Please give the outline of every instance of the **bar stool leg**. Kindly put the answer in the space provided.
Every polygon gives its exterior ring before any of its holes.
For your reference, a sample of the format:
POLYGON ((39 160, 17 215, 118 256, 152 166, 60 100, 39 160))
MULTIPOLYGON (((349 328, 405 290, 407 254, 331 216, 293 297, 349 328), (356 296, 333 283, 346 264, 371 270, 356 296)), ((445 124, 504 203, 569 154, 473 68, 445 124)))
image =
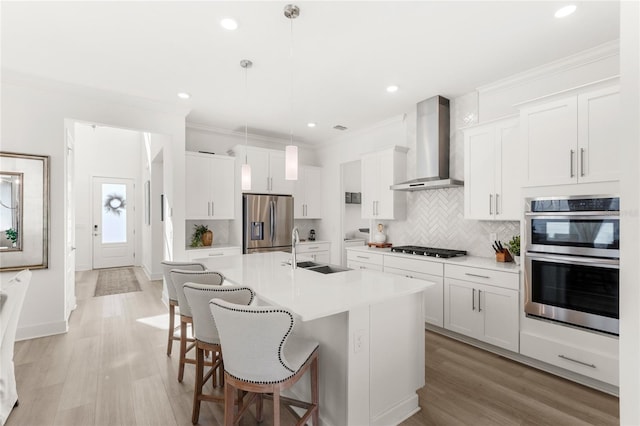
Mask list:
POLYGON ((224 426, 233 426, 235 422, 234 415, 234 404, 235 399, 234 396, 235 390, 231 384, 226 381, 224 389, 225 400, 224 411, 224 426))
POLYGON ((316 356, 313 360, 311 364, 311 396, 312 402, 315 406, 315 410, 312 415, 313 426, 319 426, 319 412, 318 408, 319 400, 318 374, 318 357, 316 356))
POLYGON ((194 425, 198 423, 199 419, 199 415, 201 402, 200 397, 202 394, 203 385, 204 363, 204 351, 200 347, 196 346, 196 371, 194 391, 193 409, 192 416, 192 422, 194 425))
POLYGON ((169 324, 168 337, 167 352, 167 356, 171 356, 172 350, 173 337, 175 329, 175 306, 170 300, 169 305, 169 324))
POLYGON ((179 363, 178 382, 182 382, 183 380, 185 364, 186 353, 187 343, 187 323, 181 320, 180 329, 180 358, 179 363))

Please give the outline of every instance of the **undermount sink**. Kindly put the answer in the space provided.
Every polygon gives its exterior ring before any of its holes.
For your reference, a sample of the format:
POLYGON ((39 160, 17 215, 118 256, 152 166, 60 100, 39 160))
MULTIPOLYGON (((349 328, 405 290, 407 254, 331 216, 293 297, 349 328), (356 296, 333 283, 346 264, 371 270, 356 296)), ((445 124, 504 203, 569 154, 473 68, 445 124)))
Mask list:
POLYGON ((320 272, 318 273, 328 274, 347 271, 351 269, 348 268, 340 267, 341 266, 329 265, 321 265, 312 267, 305 268, 311 271, 320 272))
MULTIPOLYGON (((341 267, 342 266, 333 265, 322 263, 318 263, 311 261, 303 261, 301 262, 297 262, 297 266, 300 268, 305 269, 319 273, 328 274, 347 271, 352 269, 341 267)), ((288 264, 290 265, 290 261, 288 264)))

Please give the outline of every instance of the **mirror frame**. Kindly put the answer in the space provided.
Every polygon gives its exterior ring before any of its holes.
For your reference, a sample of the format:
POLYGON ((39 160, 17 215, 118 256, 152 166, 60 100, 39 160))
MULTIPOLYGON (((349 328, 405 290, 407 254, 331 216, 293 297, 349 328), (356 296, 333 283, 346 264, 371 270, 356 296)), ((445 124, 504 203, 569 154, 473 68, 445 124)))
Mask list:
POLYGON ((50 207, 50 193, 49 156, 16 153, 0 151, 0 173, 14 174, 23 172, 22 193, 23 200, 21 208, 22 222, 21 236, 22 250, 14 250, 0 251, 0 271, 8 271, 24 269, 48 269, 50 207), (29 227, 32 221, 38 226, 29 227))
MULTIPOLYGON (((16 247, 2 248, 1 251, 3 252, 16 251, 22 251, 22 237, 23 209, 23 192, 22 190, 23 186, 21 182, 20 187, 20 192, 17 198, 18 211, 15 217, 15 222, 17 222, 17 229, 18 231, 16 247)), ((23 179, 23 173, 19 172, 7 171, 0 171, 0 176, 8 176, 17 177, 22 183, 23 179)), ((0 200, 1 205, 0 208, 7 208, 12 210, 16 207, 7 206, 0 200)), ((0 233, 5 231, 1 230, 0 229, 0 233)))

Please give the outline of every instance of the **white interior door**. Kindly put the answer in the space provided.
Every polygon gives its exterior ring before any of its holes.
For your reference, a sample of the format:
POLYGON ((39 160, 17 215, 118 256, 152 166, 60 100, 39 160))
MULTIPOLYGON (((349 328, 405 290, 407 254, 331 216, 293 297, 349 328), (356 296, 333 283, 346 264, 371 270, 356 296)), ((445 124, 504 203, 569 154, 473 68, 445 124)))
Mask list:
POLYGON ((134 179, 99 177, 93 177, 93 269, 134 265, 134 253, 135 241, 134 236, 135 206, 134 179))
POLYGON ((65 283, 65 318, 69 318, 72 310, 76 308, 75 285, 76 254, 75 239, 75 228, 76 224, 75 215, 75 162, 74 139, 72 131, 70 127, 66 127, 66 142, 67 146, 66 169, 66 240, 65 283))

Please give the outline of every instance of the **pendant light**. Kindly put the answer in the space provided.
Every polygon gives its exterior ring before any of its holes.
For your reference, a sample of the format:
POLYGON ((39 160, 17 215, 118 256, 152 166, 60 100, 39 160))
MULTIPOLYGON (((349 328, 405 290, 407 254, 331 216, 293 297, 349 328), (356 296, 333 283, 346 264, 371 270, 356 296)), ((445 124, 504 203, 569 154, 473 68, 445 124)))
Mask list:
POLYGON ((245 79, 245 161, 241 168, 241 187, 242 191, 251 191, 251 168, 247 161, 247 152, 248 130, 248 86, 247 79, 248 69, 252 67, 252 61, 244 59, 240 61, 240 66, 244 69, 245 79))
POLYGON ((291 4, 287 4, 284 9, 284 16, 289 19, 291 24, 290 31, 290 51, 291 73, 290 77, 291 81, 290 96, 291 117, 290 132, 290 144, 285 147, 285 180, 298 180, 298 148, 293 141, 293 124, 294 120, 293 97, 293 70, 294 66, 293 61, 293 20, 299 16, 300 10, 298 6, 291 4))

